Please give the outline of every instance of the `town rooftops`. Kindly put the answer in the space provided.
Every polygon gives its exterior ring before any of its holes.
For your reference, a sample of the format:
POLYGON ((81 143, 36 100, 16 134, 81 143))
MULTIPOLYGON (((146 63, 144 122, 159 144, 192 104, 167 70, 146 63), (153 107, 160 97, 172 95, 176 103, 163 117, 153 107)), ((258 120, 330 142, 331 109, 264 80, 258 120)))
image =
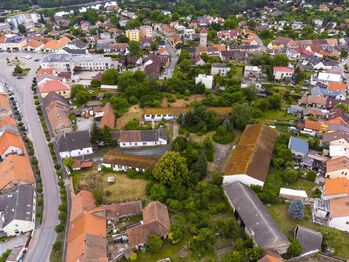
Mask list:
POLYGON ((289 142, 289 146, 288 146, 291 151, 294 152, 300 153, 304 155, 307 155, 309 150, 309 144, 308 142, 296 137, 292 136, 291 135, 289 142))
POLYGON ((326 161, 326 168, 327 172, 332 172, 343 169, 349 169, 349 160, 347 157, 343 156, 343 157, 334 158, 326 161))
POLYGON ((56 142, 59 152, 65 152, 79 149, 92 147, 92 145, 90 141, 90 136, 89 131, 85 130, 87 131, 82 131, 74 132, 63 134, 57 137, 56 138, 56 142))
POLYGON ((167 134, 163 128, 158 128, 160 129, 146 130, 124 130, 120 131, 119 141, 120 143, 131 142, 146 142, 157 141, 160 139, 166 140, 166 142, 168 138, 167 134))
POLYGON ((329 197, 339 195, 348 195, 349 197, 349 181, 348 179, 344 177, 339 177, 341 178, 330 179, 326 179, 325 181, 324 192, 324 196, 329 197))
POLYGON ((286 251, 290 243, 273 219, 266 208, 255 193, 248 187, 238 181, 229 184, 224 186, 224 192, 230 204, 238 213, 248 231, 251 233, 256 245, 264 249, 274 249, 278 252, 279 247, 286 248, 286 251))
POLYGON ((344 91, 344 93, 347 89, 347 85, 344 83, 342 83, 330 82, 327 87, 329 90, 338 91, 344 91))
POLYGON ((49 92, 43 99, 43 107, 45 108, 49 106, 52 102, 56 102, 60 103, 64 105, 68 105, 65 98, 62 96, 54 92, 49 92))
POLYGON ((345 139, 348 143, 349 141, 349 133, 345 131, 336 131, 332 133, 326 133, 322 134, 322 141, 326 143, 340 139, 345 139))
POLYGON ((224 171, 224 175, 233 175, 246 174, 260 181, 264 182, 267 176, 270 162, 277 134, 275 130, 264 125, 258 124, 254 124, 246 126, 246 127, 238 143, 230 156, 224 171))
POLYGON ((34 175, 32 169, 31 164, 27 156, 9 155, 6 159, 0 162, 0 190, 3 190, 4 188, 8 188, 14 185, 23 183, 24 184, 30 184, 34 183, 34 175))
POLYGON ((145 156, 140 156, 131 154, 123 153, 119 151, 114 150, 110 150, 107 154, 104 155, 103 159, 103 163, 117 165, 118 165, 141 168, 151 168, 155 167, 156 163, 158 162, 159 158, 155 157, 145 156))
POLYGON ((10 102, 9 101, 6 94, 0 94, 0 115, 3 112, 10 112, 11 110, 10 102))
POLYGON ((295 229, 295 236, 296 238, 299 242, 302 247, 302 254, 308 254, 321 251, 322 241, 322 234, 316 231, 312 230, 308 228, 297 225, 295 229))
POLYGON ((32 185, 18 185, 8 192, 0 195, 0 206, 1 214, 0 216, 3 223, 2 228, 9 224, 11 221, 15 220, 28 221, 32 221, 33 217, 33 208, 34 202, 33 204, 34 190, 32 185))

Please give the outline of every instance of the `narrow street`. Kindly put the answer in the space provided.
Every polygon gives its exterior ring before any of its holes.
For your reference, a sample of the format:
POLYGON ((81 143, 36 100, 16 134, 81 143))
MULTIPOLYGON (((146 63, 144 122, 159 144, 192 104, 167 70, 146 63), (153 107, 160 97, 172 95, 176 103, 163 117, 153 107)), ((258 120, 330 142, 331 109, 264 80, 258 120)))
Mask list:
POLYGON ((0 64, 1 70, 0 75, 0 79, 13 89, 16 98, 23 114, 23 121, 28 128, 30 134, 28 134, 34 145, 35 153, 39 163, 43 185, 44 201, 44 217, 41 226, 37 228, 31 241, 29 246, 27 255, 25 256, 24 261, 33 262, 31 261, 43 262, 49 261, 52 245, 55 241, 57 235, 55 231, 55 227, 58 223, 58 207, 60 200, 59 190, 57 184, 57 177, 51 156, 43 130, 37 114, 34 102, 33 95, 31 88, 32 80, 41 62, 35 62, 34 59, 43 55, 33 54, 33 58, 29 60, 22 58, 20 53, 12 54, 0 53, 0 64), (18 79, 12 76, 13 66, 7 66, 6 57, 13 58, 17 56, 22 63, 22 67, 31 69, 26 77, 22 79, 18 79))

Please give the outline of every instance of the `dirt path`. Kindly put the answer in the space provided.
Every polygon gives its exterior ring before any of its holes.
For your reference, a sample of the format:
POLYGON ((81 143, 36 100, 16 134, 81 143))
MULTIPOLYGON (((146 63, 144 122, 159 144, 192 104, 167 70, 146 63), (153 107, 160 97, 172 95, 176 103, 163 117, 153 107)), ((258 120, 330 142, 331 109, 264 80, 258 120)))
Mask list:
POLYGON ((130 107, 127 113, 124 114, 124 115, 117 119, 117 127, 118 129, 122 129, 127 123, 130 120, 135 119, 139 121, 139 122, 143 121, 143 110, 138 106, 140 105, 136 105, 130 107))

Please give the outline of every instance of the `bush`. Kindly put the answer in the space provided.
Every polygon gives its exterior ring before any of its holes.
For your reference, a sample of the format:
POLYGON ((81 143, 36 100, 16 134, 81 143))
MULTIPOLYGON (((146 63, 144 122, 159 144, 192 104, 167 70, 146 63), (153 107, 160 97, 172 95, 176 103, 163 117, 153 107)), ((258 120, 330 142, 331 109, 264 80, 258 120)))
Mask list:
POLYGON ((150 235, 147 240, 147 246, 148 250, 152 253, 155 253, 159 251, 163 244, 163 240, 157 235, 150 235))
POLYGON ((289 240, 291 244, 288 249, 286 254, 283 256, 288 259, 289 259, 293 257, 299 256, 302 252, 302 248, 299 242, 296 238, 292 237, 290 237, 289 240))
POLYGON ((234 135, 233 131, 228 130, 228 128, 222 125, 218 127, 215 134, 212 137, 213 141, 220 144, 227 144, 231 143, 234 139, 234 135))
POLYGON ((55 228, 56 233, 59 233, 64 231, 65 227, 65 225, 61 223, 62 224, 57 225, 55 228))
POLYGON ((304 218, 304 205, 302 201, 292 201, 289 206, 288 211, 289 215, 294 219, 295 219, 299 220, 304 218))
POLYGON ((315 180, 317 176, 317 174, 313 171, 308 171, 306 175, 306 179, 312 182, 315 182, 315 180))

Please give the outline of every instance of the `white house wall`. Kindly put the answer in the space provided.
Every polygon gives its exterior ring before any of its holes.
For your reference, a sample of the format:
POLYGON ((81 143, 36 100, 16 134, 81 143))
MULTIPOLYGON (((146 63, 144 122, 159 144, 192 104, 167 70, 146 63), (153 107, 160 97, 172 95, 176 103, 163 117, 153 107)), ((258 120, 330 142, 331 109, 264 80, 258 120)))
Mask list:
POLYGON ((223 176, 223 184, 228 184, 238 181, 248 186, 255 185, 263 186, 264 184, 264 182, 263 182, 245 174, 240 174, 238 175, 231 175, 223 176))
POLYGON ((335 218, 331 219, 329 223, 329 226, 337 229, 343 231, 349 232, 349 216, 345 217, 343 217, 335 218))

